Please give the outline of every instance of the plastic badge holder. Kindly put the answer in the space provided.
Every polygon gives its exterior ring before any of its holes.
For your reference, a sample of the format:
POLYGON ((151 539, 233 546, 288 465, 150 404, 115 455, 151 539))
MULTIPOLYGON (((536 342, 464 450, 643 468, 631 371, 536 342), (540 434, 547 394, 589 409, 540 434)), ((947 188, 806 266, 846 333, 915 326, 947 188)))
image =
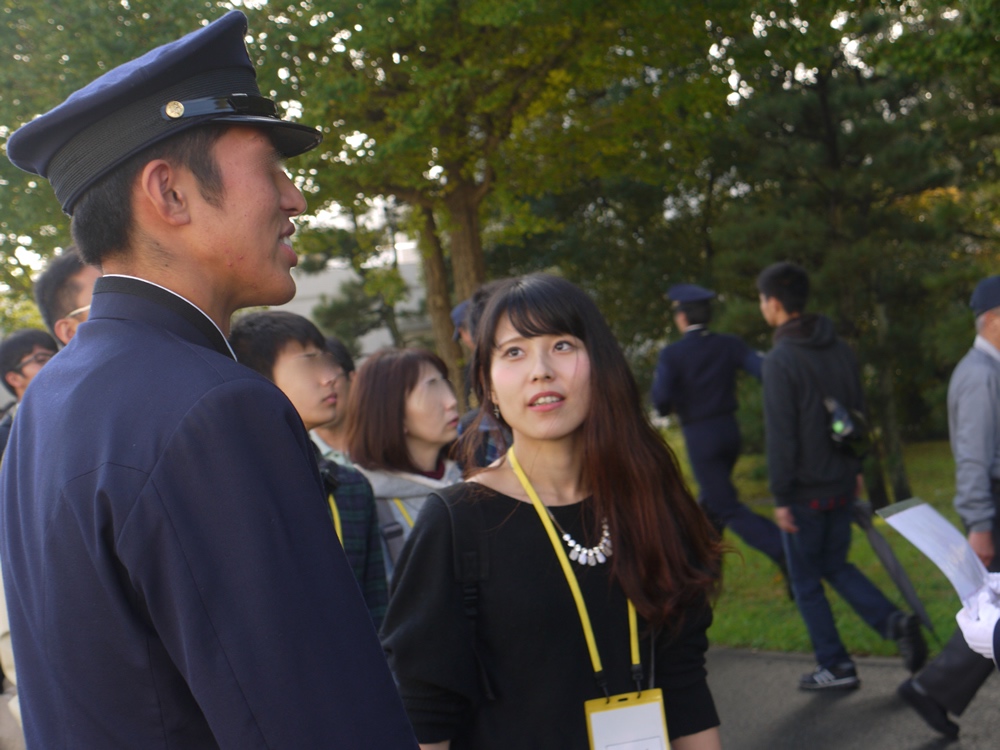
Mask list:
POLYGON ((670 746, 668 738, 662 693, 661 689, 651 689, 636 693, 623 694, 585 701, 585 711, 591 750, 668 750, 670 746))

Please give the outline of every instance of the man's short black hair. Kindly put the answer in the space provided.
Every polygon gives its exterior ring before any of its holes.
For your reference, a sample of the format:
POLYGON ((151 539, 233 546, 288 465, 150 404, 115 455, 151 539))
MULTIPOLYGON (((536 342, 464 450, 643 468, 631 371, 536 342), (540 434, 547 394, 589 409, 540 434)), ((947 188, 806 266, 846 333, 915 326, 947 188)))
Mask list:
POLYGON ((689 325, 706 325, 711 321, 712 310, 710 300, 699 300, 699 301, 679 303, 675 309, 685 314, 689 325))
POLYGON ((54 323, 74 310, 82 286, 73 278, 87 266, 76 247, 71 245, 59 255, 53 257, 34 284, 34 294, 36 302, 46 325, 54 335, 54 323))
POLYGON ((218 164, 214 156, 214 145, 228 128, 223 125, 209 125, 190 129, 153 145, 130 158, 87 189, 74 206, 71 228, 74 239, 85 262, 100 266, 104 258, 126 252, 130 242, 133 227, 132 188, 135 179, 148 162, 161 158, 188 169, 195 175, 202 197, 212 205, 221 206, 224 188, 218 164))
POLYGON ((321 350, 326 350, 326 341, 317 327, 305 317, 285 311, 273 310, 245 314, 236 319, 231 331, 230 342, 238 361, 273 381, 273 368, 283 348, 292 341, 304 346, 312 344, 321 350))
POLYGON ((325 339, 326 350, 330 353, 346 375, 350 375, 356 369, 354 360, 348 348, 338 338, 330 336, 325 339))
POLYGON ((808 300, 810 289, 809 276, 803 268, 791 262, 778 262, 764 269, 757 278, 757 289, 766 298, 775 298, 780 302, 786 313, 791 314, 802 313, 808 300))
POLYGON ((501 279, 488 282, 482 285, 475 291, 470 299, 470 303, 466 315, 465 327, 474 340, 476 332, 481 318, 487 303, 495 290, 499 287, 503 280, 501 279))
POLYGON ((11 372, 17 371, 19 365, 24 358, 31 354, 36 347, 48 350, 54 354, 59 350, 56 341, 49 333, 40 329, 22 329, 7 336, 0 344, 0 379, 7 391, 16 396, 14 389, 6 380, 6 375, 11 372))

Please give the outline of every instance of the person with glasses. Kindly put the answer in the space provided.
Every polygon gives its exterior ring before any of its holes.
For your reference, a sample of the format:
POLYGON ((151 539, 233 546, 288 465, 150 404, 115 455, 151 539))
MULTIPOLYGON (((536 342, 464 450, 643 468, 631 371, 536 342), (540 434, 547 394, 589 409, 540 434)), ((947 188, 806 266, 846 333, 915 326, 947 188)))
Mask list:
POLYGON ((57 340, 64 346, 75 336, 78 326, 88 319, 94 284, 102 274, 100 268, 85 263, 77 248, 71 245, 59 255, 53 257, 34 283, 34 296, 45 323, 57 340))
MULTIPOLYGON (((314 324, 305 317, 285 311, 274 310, 243 315, 234 322, 230 342, 239 360, 278 386, 295 408, 308 431, 329 422, 338 409, 338 384, 344 381, 344 372, 336 356, 327 350, 323 336, 314 324)), ((382 623, 388 599, 387 586, 379 528, 372 489, 365 477, 356 470, 322 457, 319 446, 315 444, 317 459, 326 490, 326 506, 377 629, 382 623)))
POLYGON ((0 458, 5 452, 12 428, 17 408, 28 386, 44 365, 54 356, 58 349, 56 342, 48 333, 39 329, 24 329, 11 334, 0 345, 0 374, 3 380, 3 385, 16 401, 0 422, 0 458))

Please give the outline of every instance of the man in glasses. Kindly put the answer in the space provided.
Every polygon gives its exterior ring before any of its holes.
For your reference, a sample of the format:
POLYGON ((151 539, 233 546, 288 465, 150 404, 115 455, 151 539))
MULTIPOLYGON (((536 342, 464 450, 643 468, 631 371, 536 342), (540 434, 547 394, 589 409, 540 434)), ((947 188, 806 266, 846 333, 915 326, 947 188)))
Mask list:
POLYGON ((4 454, 17 408, 28 386, 41 369, 55 354, 58 348, 56 343, 47 332, 37 329, 24 329, 9 335, 0 345, 0 374, 3 380, 3 385, 16 401, 0 422, 0 458, 4 454))
POLYGON ((64 347, 73 338, 79 325, 88 319, 94 284, 102 274, 99 268, 86 264, 75 246, 69 246, 63 253, 52 258, 43 273, 35 280, 34 293, 37 305, 48 328, 64 347))

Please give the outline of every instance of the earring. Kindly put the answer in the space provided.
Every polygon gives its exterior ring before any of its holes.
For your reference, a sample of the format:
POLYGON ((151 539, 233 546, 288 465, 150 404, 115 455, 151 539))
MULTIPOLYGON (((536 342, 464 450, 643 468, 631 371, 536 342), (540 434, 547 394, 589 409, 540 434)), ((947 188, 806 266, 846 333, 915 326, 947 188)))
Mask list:
POLYGON ((493 409, 493 413, 495 418, 499 420, 500 418, 500 411, 498 405, 494 404, 493 409))

